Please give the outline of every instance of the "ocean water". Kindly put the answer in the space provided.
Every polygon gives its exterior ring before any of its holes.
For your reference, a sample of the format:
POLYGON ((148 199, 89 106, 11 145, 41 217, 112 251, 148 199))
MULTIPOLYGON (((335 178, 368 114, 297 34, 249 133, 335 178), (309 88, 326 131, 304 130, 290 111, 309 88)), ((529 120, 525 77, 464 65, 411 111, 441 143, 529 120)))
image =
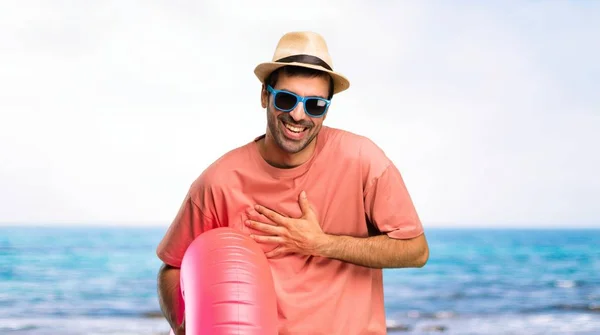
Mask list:
MULTIPOLYGON (((600 334, 600 230, 547 230, 427 229, 431 253, 429 263, 422 269, 397 269, 384 271, 386 306, 390 330, 402 334, 600 334)), ((155 316, 159 310, 156 294, 156 274, 160 264, 153 251, 166 228, 128 228, 0 227, 0 334, 165 334, 169 327, 162 318, 155 316)))

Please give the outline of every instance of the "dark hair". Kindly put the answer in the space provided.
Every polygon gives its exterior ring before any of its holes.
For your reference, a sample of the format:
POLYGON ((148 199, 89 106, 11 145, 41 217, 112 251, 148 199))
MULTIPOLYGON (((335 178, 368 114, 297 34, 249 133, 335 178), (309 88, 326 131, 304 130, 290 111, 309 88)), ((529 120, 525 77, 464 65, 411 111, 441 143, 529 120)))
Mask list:
POLYGON ((311 78, 314 77, 321 77, 329 80, 329 86, 328 99, 331 99, 333 96, 334 85, 333 78, 327 73, 322 71, 298 66, 286 65, 272 72, 265 80, 265 84, 270 86, 275 87, 280 74, 283 73, 288 76, 302 76, 311 78))

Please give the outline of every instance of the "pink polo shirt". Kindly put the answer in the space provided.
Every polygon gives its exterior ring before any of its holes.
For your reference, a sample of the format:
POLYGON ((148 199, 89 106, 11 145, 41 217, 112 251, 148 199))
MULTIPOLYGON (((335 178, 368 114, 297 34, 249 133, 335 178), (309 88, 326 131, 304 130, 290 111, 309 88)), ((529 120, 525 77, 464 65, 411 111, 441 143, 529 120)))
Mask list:
MULTIPOLYGON (((404 239, 416 237, 423 233, 423 228, 400 173, 384 152, 369 139, 346 131, 323 126, 317 138, 316 150, 308 162, 295 168, 280 169, 267 164, 259 153, 256 139, 225 154, 205 170, 192 185, 177 215, 157 249, 158 258, 168 264, 179 268, 185 251, 195 237, 207 230, 221 226, 229 226, 249 234, 251 229, 244 225, 246 209, 256 204, 261 204, 290 217, 299 217, 301 213, 298 202, 299 192, 305 190, 325 233, 363 237, 369 236, 368 222, 391 238, 404 239)), ((386 334, 386 323, 383 295, 382 271, 327 258, 290 255, 269 260, 278 300, 279 334, 338 334, 343 335, 386 334)))

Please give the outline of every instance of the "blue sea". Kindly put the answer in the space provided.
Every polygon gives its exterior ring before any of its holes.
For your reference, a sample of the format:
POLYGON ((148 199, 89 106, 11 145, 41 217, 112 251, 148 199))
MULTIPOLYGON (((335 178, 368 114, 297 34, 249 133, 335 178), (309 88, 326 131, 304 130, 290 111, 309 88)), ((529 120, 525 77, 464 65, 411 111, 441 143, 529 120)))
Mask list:
MULTIPOLYGON (((429 263, 422 269, 397 269, 384 271, 387 315, 391 333, 414 334, 600 334, 600 230, 543 230, 427 229, 431 254, 429 263)), ((0 334, 166 334, 169 327, 162 318, 155 316, 159 311, 156 293, 156 274, 160 264, 155 255, 155 247, 167 228, 130 228, 0 227, 0 334)))

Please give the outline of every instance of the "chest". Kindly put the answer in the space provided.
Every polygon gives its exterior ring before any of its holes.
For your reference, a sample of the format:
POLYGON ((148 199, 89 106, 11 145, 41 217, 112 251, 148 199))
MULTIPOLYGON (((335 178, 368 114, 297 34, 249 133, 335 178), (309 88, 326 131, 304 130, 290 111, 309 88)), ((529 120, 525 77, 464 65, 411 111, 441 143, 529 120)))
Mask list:
POLYGON ((334 234, 346 234, 356 236, 364 236, 367 232, 365 221, 363 183, 359 171, 351 166, 336 165, 312 169, 301 175, 293 178, 274 178, 250 176, 239 178, 236 184, 223 190, 223 206, 218 209, 221 223, 236 228, 247 231, 244 222, 248 217, 245 211, 257 204, 264 206, 287 217, 298 218, 302 216, 299 200, 300 192, 305 191, 313 209, 316 213, 320 224, 324 232, 334 234))

